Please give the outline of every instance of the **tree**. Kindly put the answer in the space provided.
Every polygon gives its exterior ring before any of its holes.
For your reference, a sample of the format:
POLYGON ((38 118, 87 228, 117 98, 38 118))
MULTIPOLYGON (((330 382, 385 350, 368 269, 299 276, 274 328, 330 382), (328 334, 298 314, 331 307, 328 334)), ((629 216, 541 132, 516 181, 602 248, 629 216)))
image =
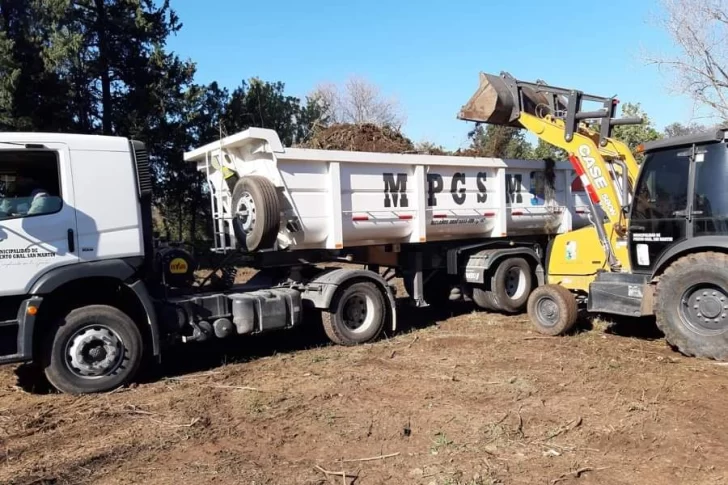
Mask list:
POLYGON ((58 24, 64 15, 63 1, 21 0, 0 0, 0 129, 7 131, 29 130, 50 131, 62 131, 72 124, 72 117, 68 107, 67 96, 71 84, 52 68, 57 59, 71 55, 72 46, 54 42, 58 24))
POLYGON ((664 132, 665 137, 672 137, 693 134, 699 133, 707 130, 707 128, 701 124, 691 123, 686 125, 676 122, 665 127, 664 132))
POLYGON ((310 137, 314 125, 326 119, 326 114, 321 111, 325 108, 310 97, 304 106, 299 98, 285 94, 285 84, 281 82, 265 82, 257 78, 253 78, 248 81, 243 81, 240 86, 233 91, 227 106, 224 121, 226 130, 231 133, 253 126, 274 129, 278 134, 283 144, 288 146, 305 141, 310 137))
POLYGON ((698 106, 706 107, 721 120, 728 120, 728 51, 725 47, 725 40, 728 35, 728 0, 661 0, 661 10, 657 22, 668 34, 677 48, 677 54, 668 56, 647 54, 648 63, 665 69, 672 74, 672 83, 677 92, 688 94, 698 106))
POLYGON ((443 148, 444 147, 431 141, 425 140, 415 144, 415 151, 416 153, 432 155, 447 155, 452 154, 443 148))
POLYGON ((536 147, 533 151, 533 158, 538 159, 551 159, 555 161, 565 161, 568 159, 568 155, 565 150, 564 150, 544 141, 545 140, 539 139, 536 147))
POLYGON ((368 123, 380 126, 384 126, 400 130, 405 121, 404 112, 395 98, 385 98, 377 86, 363 78, 357 77, 350 77, 341 88, 333 84, 323 84, 317 87, 309 97, 318 103, 321 109, 321 113, 332 123, 339 123, 362 124, 368 123))
POLYGON ((489 157, 519 159, 531 158, 533 149, 529 142, 525 139, 525 135, 523 130, 512 127, 487 124, 484 128, 483 125, 478 125, 468 135, 471 140, 471 149, 475 151, 478 156, 489 157))
POLYGON ((626 144, 635 155, 636 161, 640 164, 643 159, 643 155, 635 153, 637 146, 643 143, 655 140, 662 138, 662 134, 656 130, 652 121, 646 113, 642 109, 640 103, 625 103, 622 107, 622 117, 637 117, 642 118, 643 123, 636 125, 623 125, 614 127, 612 137, 626 144))

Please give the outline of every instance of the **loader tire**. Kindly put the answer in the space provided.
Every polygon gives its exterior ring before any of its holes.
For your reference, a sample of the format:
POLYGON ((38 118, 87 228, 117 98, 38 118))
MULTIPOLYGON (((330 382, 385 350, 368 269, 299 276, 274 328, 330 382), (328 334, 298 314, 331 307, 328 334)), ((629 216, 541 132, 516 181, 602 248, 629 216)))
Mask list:
POLYGON ((533 284, 532 270, 528 262, 522 258, 508 258, 499 264, 494 274, 491 279, 491 289, 492 297, 490 297, 498 310, 508 313, 521 313, 526 307, 533 284))
POLYGON ((667 343, 684 355, 721 360, 728 360, 728 255, 714 252, 705 252, 685 256, 673 262, 661 276, 657 284, 654 297, 656 322, 659 329, 664 333, 667 343))
POLYGON ((244 250, 249 252, 271 248, 275 243, 279 231, 281 207, 276 188, 268 179, 260 176, 245 176, 238 180, 233 189, 231 206, 233 213, 232 225, 234 233, 239 244, 244 250))
POLYGON ((491 312, 495 312, 499 311, 498 305, 496 303, 494 294, 490 291, 483 288, 479 286, 474 286, 472 290, 472 296, 473 300, 478 307, 484 310, 491 312))
POLYGON ((46 377, 55 388, 64 393, 77 394, 95 393, 110 391, 128 383, 133 379, 142 361, 143 353, 143 340, 139 329, 130 317, 117 308, 104 305, 90 305, 75 309, 57 322, 54 332, 49 332, 44 348, 43 356, 46 377))
POLYGON ((550 284, 538 287, 531 294, 528 300, 528 314, 532 324, 539 333, 551 336, 563 335, 569 332, 574 326, 577 320, 578 310, 576 299, 572 293, 563 286, 550 284))
POLYGON ((383 330, 387 314, 386 307, 387 301, 382 293, 375 284, 368 282, 357 282, 340 288, 337 292, 328 311, 322 311, 323 327, 328 338, 335 344, 349 346, 366 343, 376 339, 383 330))

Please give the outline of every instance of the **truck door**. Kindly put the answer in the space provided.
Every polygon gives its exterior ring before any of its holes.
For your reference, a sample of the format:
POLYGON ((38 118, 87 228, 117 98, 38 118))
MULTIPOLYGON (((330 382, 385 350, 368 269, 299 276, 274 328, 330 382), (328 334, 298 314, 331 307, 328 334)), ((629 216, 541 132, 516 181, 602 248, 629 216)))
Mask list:
POLYGON ((629 228, 630 257, 632 270, 637 273, 651 273, 655 263, 666 249, 684 239, 688 236, 688 221, 687 214, 691 148, 668 149, 654 152, 647 155, 637 183, 632 205, 629 228))
POLYGON ((0 143, 0 295, 25 295, 37 279, 51 269, 77 262, 76 247, 76 213, 74 206, 69 150, 63 144, 51 144, 30 148, 22 144, 0 143))

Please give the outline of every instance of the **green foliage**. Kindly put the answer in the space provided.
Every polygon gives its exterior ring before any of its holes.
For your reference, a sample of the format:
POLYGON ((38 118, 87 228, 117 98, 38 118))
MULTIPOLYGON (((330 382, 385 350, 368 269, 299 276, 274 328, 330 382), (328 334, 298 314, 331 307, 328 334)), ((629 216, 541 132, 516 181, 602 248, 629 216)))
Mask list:
POLYGON ((613 130, 612 137, 626 144, 635 155, 637 162, 641 163, 643 159, 643 155, 635 153, 636 147, 643 143, 663 138, 663 134, 656 130, 652 121, 649 117, 642 109, 640 104, 625 103, 622 108, 622 117, 639 117, 643 119, 643 123, 638 125, 628 125, 616 126, 613 130))
POLYGON ((680 122, 675 122, 665 127, 664 132, 664 136, 669 138, 673 137, 699 133, 707 130, 708 128, 703 125, 694 123, 684 124, 678 123, 680 122))
POLYGON ((532 147, 525 138, 525 134, 523 130, 511 127, 492 125, 478 125, 469 135, 471 142, 471 149, 475 151, 478 156, 486 157, 507 158, 516 159, 529 158, 532 152, 532 147))
POLYGON ((555 161, 566 161, 568 158, 568 154, 564 150, 539 139, 536 147, 533 151, 533 158, 538 159, 551 159, 555 161))
POLYGON ((278 134, 283 144, 289 146, 307 140, 315 123, 321 122, 322 110, 321 106, 311 99, 307 99, 305 106, 298 97, 286 95, 284 91, 285 85, 281 82, 265 82, 257 78, 253 78, 248 81, 243 81, 240 86, 232 92, 225 111, 224 122, 225 127, 230 134, 251 126, 274 129, 278 134))
POLYGON ((243 83, 231 93, 214 83, 200 86, 194 82, 195 65, 165 50, 166 40, 183 27, 168 0, 0 0, 0 129, 8 131, 55 131, 126 136, 144 141, 148 147, 154 180, 154 199, 161 230, 176 239, 193 239, 210 233, 209 204, 202 174, 182 159, 182 152, 251 126, 274 128, 285 144, 301 143, 309 137, 314 126, 326 123, 323 103, 314 99, 300 99, 287 95, 281 82, 269 83, 256 78, 243 83))

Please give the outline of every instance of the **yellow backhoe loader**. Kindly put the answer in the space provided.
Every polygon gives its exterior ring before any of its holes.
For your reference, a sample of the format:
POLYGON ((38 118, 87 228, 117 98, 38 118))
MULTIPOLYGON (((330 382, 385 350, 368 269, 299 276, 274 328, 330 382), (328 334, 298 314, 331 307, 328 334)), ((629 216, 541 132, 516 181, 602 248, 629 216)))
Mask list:
POLYGON ((550 241, 546 256, 546 284, 533 291, 528 302, 529 317, 539 332, 549 335, 560 335, 568 332, 576 322, 578 310, 628 316, 656 316, 657 325, 664 333, 668 342, 684 354, 724 360, 728 357, 728 129, 718 129, 703 133, 650 142, 638 148, 646 157, 640 167, 628 146, 612 137, 612 129, 618 125, 643 123, 640 118, 615 118, 618 99, 592 95, 576 90, 517 80, 508 73, 497 75, 481 73, 480 86, 458 115, 459 119, 497 125, 524 128, 546 142, 565 150, 588 195, 591 226, 556 236, 550 241), (597 104, 593 110, 582 109, 585 103, 597 104))

